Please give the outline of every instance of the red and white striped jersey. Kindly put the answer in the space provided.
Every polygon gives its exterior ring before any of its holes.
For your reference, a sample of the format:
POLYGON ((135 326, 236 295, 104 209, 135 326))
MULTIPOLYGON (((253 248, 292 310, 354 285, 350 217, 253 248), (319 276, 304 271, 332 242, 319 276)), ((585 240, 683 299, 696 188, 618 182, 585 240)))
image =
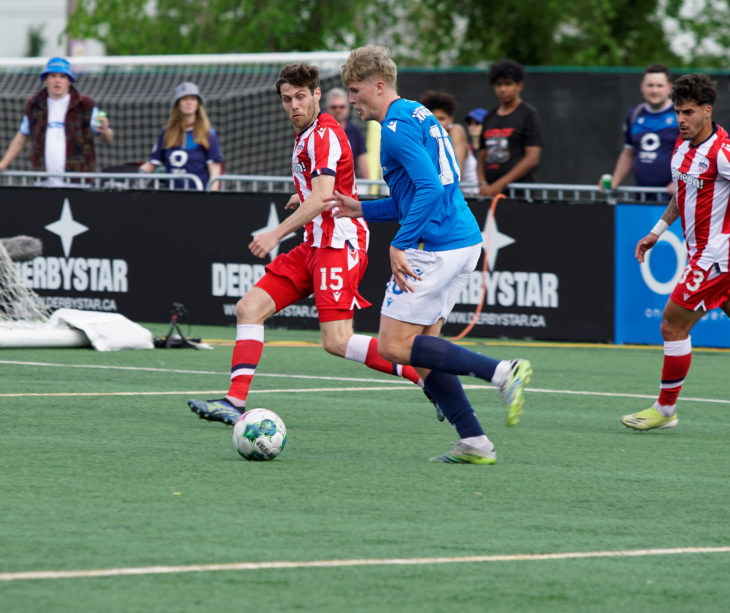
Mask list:
POLYGON ((727 132, 715 123, 713 134, 705 141, 694 148, 689 142, 678 138, 671 161, 671 171, 688 253, 688 261, 707 271, 716 263, 722 272, 727 272, 730 253, 730 209, 728 205, 730 198, 730 143, 727 132))
MULTIPOLYGON (((301 203, 312 193, 312 178, 325 174, 336 177, 334 189, 345 195, 357 198, 354 169, 353 156, 348 140, 343 129, 331 115, 321 112, 312 125, 296 137, 292 158, 292 172, 295 185, 301 203)), ((304 226, 304 242, 316 247, 344 248, 348 240, 352 247, 367 250, 369 239, 369 229, 364 219, 334 218, 331 211, 325 211, 304 226)))

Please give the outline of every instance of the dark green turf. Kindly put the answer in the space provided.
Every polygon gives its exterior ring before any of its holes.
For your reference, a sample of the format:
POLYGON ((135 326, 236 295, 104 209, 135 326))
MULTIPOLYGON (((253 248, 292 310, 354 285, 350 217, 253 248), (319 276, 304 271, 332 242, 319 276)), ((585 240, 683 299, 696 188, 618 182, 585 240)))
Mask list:
MULTIPOLYGON (((311 379, 258 377, 248 405, 272 408, 284 418, 290 435, 284 452, 275 462, 246 463, 232 449, 229 427, 199 421, 185 406, 186 395, 0 397, 3 469, 0 473, 0 572, 298 560, 446 557, 730 545, 727 442, 730 438, 729 405, 683 402, 676 431, 635 433, 619 424, 619 415, 648 407, 652 400, 530 392, 522 422, 512 430, 504 425, 504 412, 493 389, 468 391, 499 456, 497 466, 459 466, 427 463, 427 458, 448 450, 456 435, 449 425, 435 421, 433 409, 418 390, 265 393, 260 390, 321 387, 368 387, 366 383, 317 380, 316 376, 372 378, 379 386, 391 379, 313 347, 266 347, 258 373, 310 374, 311 379)), ((123 577, 0 582, 0 611, 434 611, 725 611, 730 593, 730 553, 625 558, 524 561, 457 564, 210 572, 123 577)), ((0 360, 211 371, 216 374, 167 373, 0 364, 0 393, 225 390, 231 347, 217 347, 212 352, 184 349, 107 353, 84 350, 3 350, 0 360)), ((489 346, 479 341, 469 347, 501 358, 519 355, 532 359, 536 373, 530 388, 652 395, 657 388, 662 351, 654 349, 489 346)), ((727 399, 727 354, 696 351, 683 396, 727 399)), ((267 339, 317 340, 315 333, 273 332, 267 339)), ((193 329, 205 338, 230 338, 233 329, 193 329)))

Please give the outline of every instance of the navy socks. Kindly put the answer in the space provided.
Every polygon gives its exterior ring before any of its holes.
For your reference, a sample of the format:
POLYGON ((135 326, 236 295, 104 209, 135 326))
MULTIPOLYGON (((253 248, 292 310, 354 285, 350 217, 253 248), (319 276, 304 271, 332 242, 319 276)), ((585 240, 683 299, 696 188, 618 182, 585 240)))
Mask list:
POLYGON ((446 417, 455 428, 461 439, 482 435, 484 432, 466 396, 460 381, 456 375, 433 370, 424 381, 425 388, 440 407, 446 417))
POLYGON ((426 368, 444 373, 475 376, 491 382, 499 361, 479 354, 461 347, 442 338, 424 335, 419 335, 414 338, 410 361, 413 366, 426 368))

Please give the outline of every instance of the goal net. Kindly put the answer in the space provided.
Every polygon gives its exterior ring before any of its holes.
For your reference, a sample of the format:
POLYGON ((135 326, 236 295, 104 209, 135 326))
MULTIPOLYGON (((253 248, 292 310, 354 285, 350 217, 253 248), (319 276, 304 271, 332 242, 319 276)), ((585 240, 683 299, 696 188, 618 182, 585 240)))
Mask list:
MULTIPOLYGON (((10 248, 20 243, 14 239, 0 239, 0 348, 21 347, 70 347, 87 346, 89 342, 87 337, 80 331, 53 319, 50 311, 33 291, 24 285, 6 245, 10 248)), ((24 241, 20 241, 22 251, 24 241)), ((18 258, 25 257, 19 253, 18 258)))
MULTIPOLYGON (((291 169, 292 126, 282 109, 274 85, 278 72, 284 64, 303 61, 320 67, 323 95, 330 87, 341 86, 340 67, 347 59, 347 52, 313 52, 305 53, 237 54, 190 56, 116 56, 93 58, 70 58, 79 92, 94 99, 98 108, 106 112, 116 136, 110 145, 97 140, 97 170, 134 170, 135 166, 147 160, 161 130, 166 124, 170 114, 174 87, 184 81, 192 81, 198 85, 205 100, 205 108, 221 142, 225 174, 266 175, 290 175, 291 169)), ((4 151, 20 127, 26 100, 42 88, 39 75, 45 65, 46 58, 0 59, 0 149, 4 151)), ((10 167, 15 170, 30 170, 27 149, 10 167)))

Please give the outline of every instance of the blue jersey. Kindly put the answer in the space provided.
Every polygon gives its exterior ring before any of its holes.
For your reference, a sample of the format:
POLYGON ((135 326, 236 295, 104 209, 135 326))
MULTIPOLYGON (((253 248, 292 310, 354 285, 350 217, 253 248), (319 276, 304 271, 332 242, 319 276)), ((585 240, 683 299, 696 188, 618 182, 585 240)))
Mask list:
POLYGON ((451 140, 430 111, 418 102, 398 98, 390 106, 382 123, 380 156, 384 179, 391 193, 389 198, 362 202, 363 212, 366 221, 399 221, 400 228, 391 244, 398 249, 417 248, 422 244, 422 248, 429 251, 442 251, 462 248, 480 243, 482 238, 477 222, 467 205, 459 186, 459 169, 451 140))
MULTIPOLYGON (((161 131, 150 159, 151 163, 157 166, 164 164, 166 172, 177 174, 187 173, 196 175, 201 179, 204 189, 209 179, 208 163, 214 162, 219 163, 223 162, 219 142, 215 130, 211 129, 208 135, 209 150, 194 141, 192 129, 186 131, 181 146, 165 149, 164 144, 165 128, 161 131)), ((185 180, 174 181, 174 188, 185 188, 185 180)), ((192 185, 188 182, 188 188, 192 189, 192 185)))
POLYGON ((625 146, 632 148, 635 154, 633 167, 636 184, 642 186, 662 187, 668 185, 672 180, 670 163, 675 143, 679 135, 678 125, 673 105, 663 110, 654 112, 647 108, 645 102, 633 107, 628 111, 624 124, 625 146))

